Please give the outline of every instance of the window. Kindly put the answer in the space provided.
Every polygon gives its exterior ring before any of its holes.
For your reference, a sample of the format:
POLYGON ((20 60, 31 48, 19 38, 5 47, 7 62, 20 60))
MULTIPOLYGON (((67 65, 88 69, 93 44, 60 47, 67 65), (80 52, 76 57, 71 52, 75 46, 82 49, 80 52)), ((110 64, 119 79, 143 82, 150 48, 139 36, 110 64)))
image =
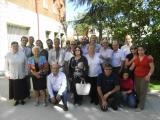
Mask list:
POLYGON ((15 41, 19 42, 22 36, 28 36, 29 32, 29 29, 31 28, 27 27, 19 26, 17 25, 8 23, 7 26, 7 38, 9 46, 11 45, 9 44, 13 41, 15 41))
POLYGON ((51 31, 50 33, 50 31, 46 31, 45 33, 46 35, 46 39, 49 39, 51 31))
POLYGON ((48 0, 43 0, 43 8, 48 9, 48 0))

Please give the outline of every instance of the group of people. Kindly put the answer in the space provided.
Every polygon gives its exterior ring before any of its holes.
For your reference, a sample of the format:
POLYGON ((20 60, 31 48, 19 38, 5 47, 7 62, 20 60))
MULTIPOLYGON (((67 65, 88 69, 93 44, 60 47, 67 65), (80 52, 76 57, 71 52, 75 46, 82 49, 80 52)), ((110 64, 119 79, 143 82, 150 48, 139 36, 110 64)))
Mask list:
POLYGON ((37 40, 34 46, 34 39, 32 36, 28 37, 22 36, 20 45, 15 41, 11 43, 11 50, 6 56, 6 64, 5 66, 6 70, 5 74, 9 81, 9 99, 14 99, 15 101, 14 106, 20 104, 24 105, 25 103, 24 99, 30 96, 30 88, 31 90, 30 78, 32 78, 33 87, 35 95, 35 106, 39 106, 41 99, 44 106, 47 106, 47 97, 49 97, 49 101, 55 105, 59 103, 62 99, 63 104, 63 108, 66 112, 68 109, 67 102, 68 94, 66 93, 70 92, 73 97, 73 104, 81 105, 83 102, 83 98, 84 96, 77 94, 76 87, 76 83, 79 83, 83 80, 91 84, 89 96, 90 98, 90 102, 96 105, 100 105, 101 110, 106 111, 108 107, 112 107, 116 111, 120 105, 127 105, 133 108, 136 107, 136 111, 140 111, 144 109, 144 106, 150 77, 153 73, 154 69, 153 56, 145 54, 145 50, 144 47, 140 46, 136 48, 132 45, 132 39, 130 35, 125 35, 125 44, 120 48, 118 41, 113 41, 110 47, 109 42, 105 39, 101 40, 101 44, 97 43, 97 35, 92 35, 88 43, 85 37, 82 38, 78 44, 76 41, 71 41, 67 40, 64 48, 60 48, 60 39, 55 37, 54 42, 50 39, 46 40, 47 47, 45 50, 43 47, 43 43, 41 40, 37 40))

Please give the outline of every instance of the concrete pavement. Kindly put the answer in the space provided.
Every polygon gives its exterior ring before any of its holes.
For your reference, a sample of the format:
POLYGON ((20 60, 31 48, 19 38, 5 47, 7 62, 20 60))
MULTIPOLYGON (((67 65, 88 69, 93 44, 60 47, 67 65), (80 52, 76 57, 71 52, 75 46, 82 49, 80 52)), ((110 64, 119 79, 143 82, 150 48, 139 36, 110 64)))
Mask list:
POLYGON ((145 110, 141 111, 142 112, 137 112, 136 113, 134 109, 126 108, 121 108, 117 111, 113 111, 112 109, 108 109, 110 110, 106 112, 100 112, 99 107, 89 103, 89 101, 86 97, 84 100, 85 102, 81 105, 83 106, 75 106, 71 103, 69 103, 69 111, 65 112, 60 108, 58 107, 54 107, 50 104, 46 107, 45 107, 41 105, 37 107, 34 106, 34 98, 28 99, 26 99, 26 104, 24 105, 12 106, 13 102, 12 100, 8 100, 8 80, 4 79, 4 77, 1 77, 0 80, 0 120, 68 120, 118 120, 160 120, 160 95, 156 94, 150 94, 147 96, 147 100, 145 110))

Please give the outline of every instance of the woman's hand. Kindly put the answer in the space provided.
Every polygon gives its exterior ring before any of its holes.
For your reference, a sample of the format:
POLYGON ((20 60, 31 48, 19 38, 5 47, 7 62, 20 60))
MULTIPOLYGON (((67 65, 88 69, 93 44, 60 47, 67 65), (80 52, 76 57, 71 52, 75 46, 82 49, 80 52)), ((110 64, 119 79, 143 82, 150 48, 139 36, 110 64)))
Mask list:
POLYGON ((150 75, 147 75, 143 78, 147 81, 151 80, 150 79, 150 75))

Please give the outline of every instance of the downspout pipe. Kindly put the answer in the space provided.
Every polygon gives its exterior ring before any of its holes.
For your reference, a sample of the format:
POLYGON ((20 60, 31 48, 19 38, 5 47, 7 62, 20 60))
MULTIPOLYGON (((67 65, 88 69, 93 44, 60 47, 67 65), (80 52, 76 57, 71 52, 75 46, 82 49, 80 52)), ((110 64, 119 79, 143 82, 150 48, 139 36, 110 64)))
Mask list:
POLYGON ((38 35, 37 33, 38 37, 38 41, 40 39, 39 32, 39 19, 38 6, 38 0, 35 0, 35 8, 37 19, 37 31, 38 35))

